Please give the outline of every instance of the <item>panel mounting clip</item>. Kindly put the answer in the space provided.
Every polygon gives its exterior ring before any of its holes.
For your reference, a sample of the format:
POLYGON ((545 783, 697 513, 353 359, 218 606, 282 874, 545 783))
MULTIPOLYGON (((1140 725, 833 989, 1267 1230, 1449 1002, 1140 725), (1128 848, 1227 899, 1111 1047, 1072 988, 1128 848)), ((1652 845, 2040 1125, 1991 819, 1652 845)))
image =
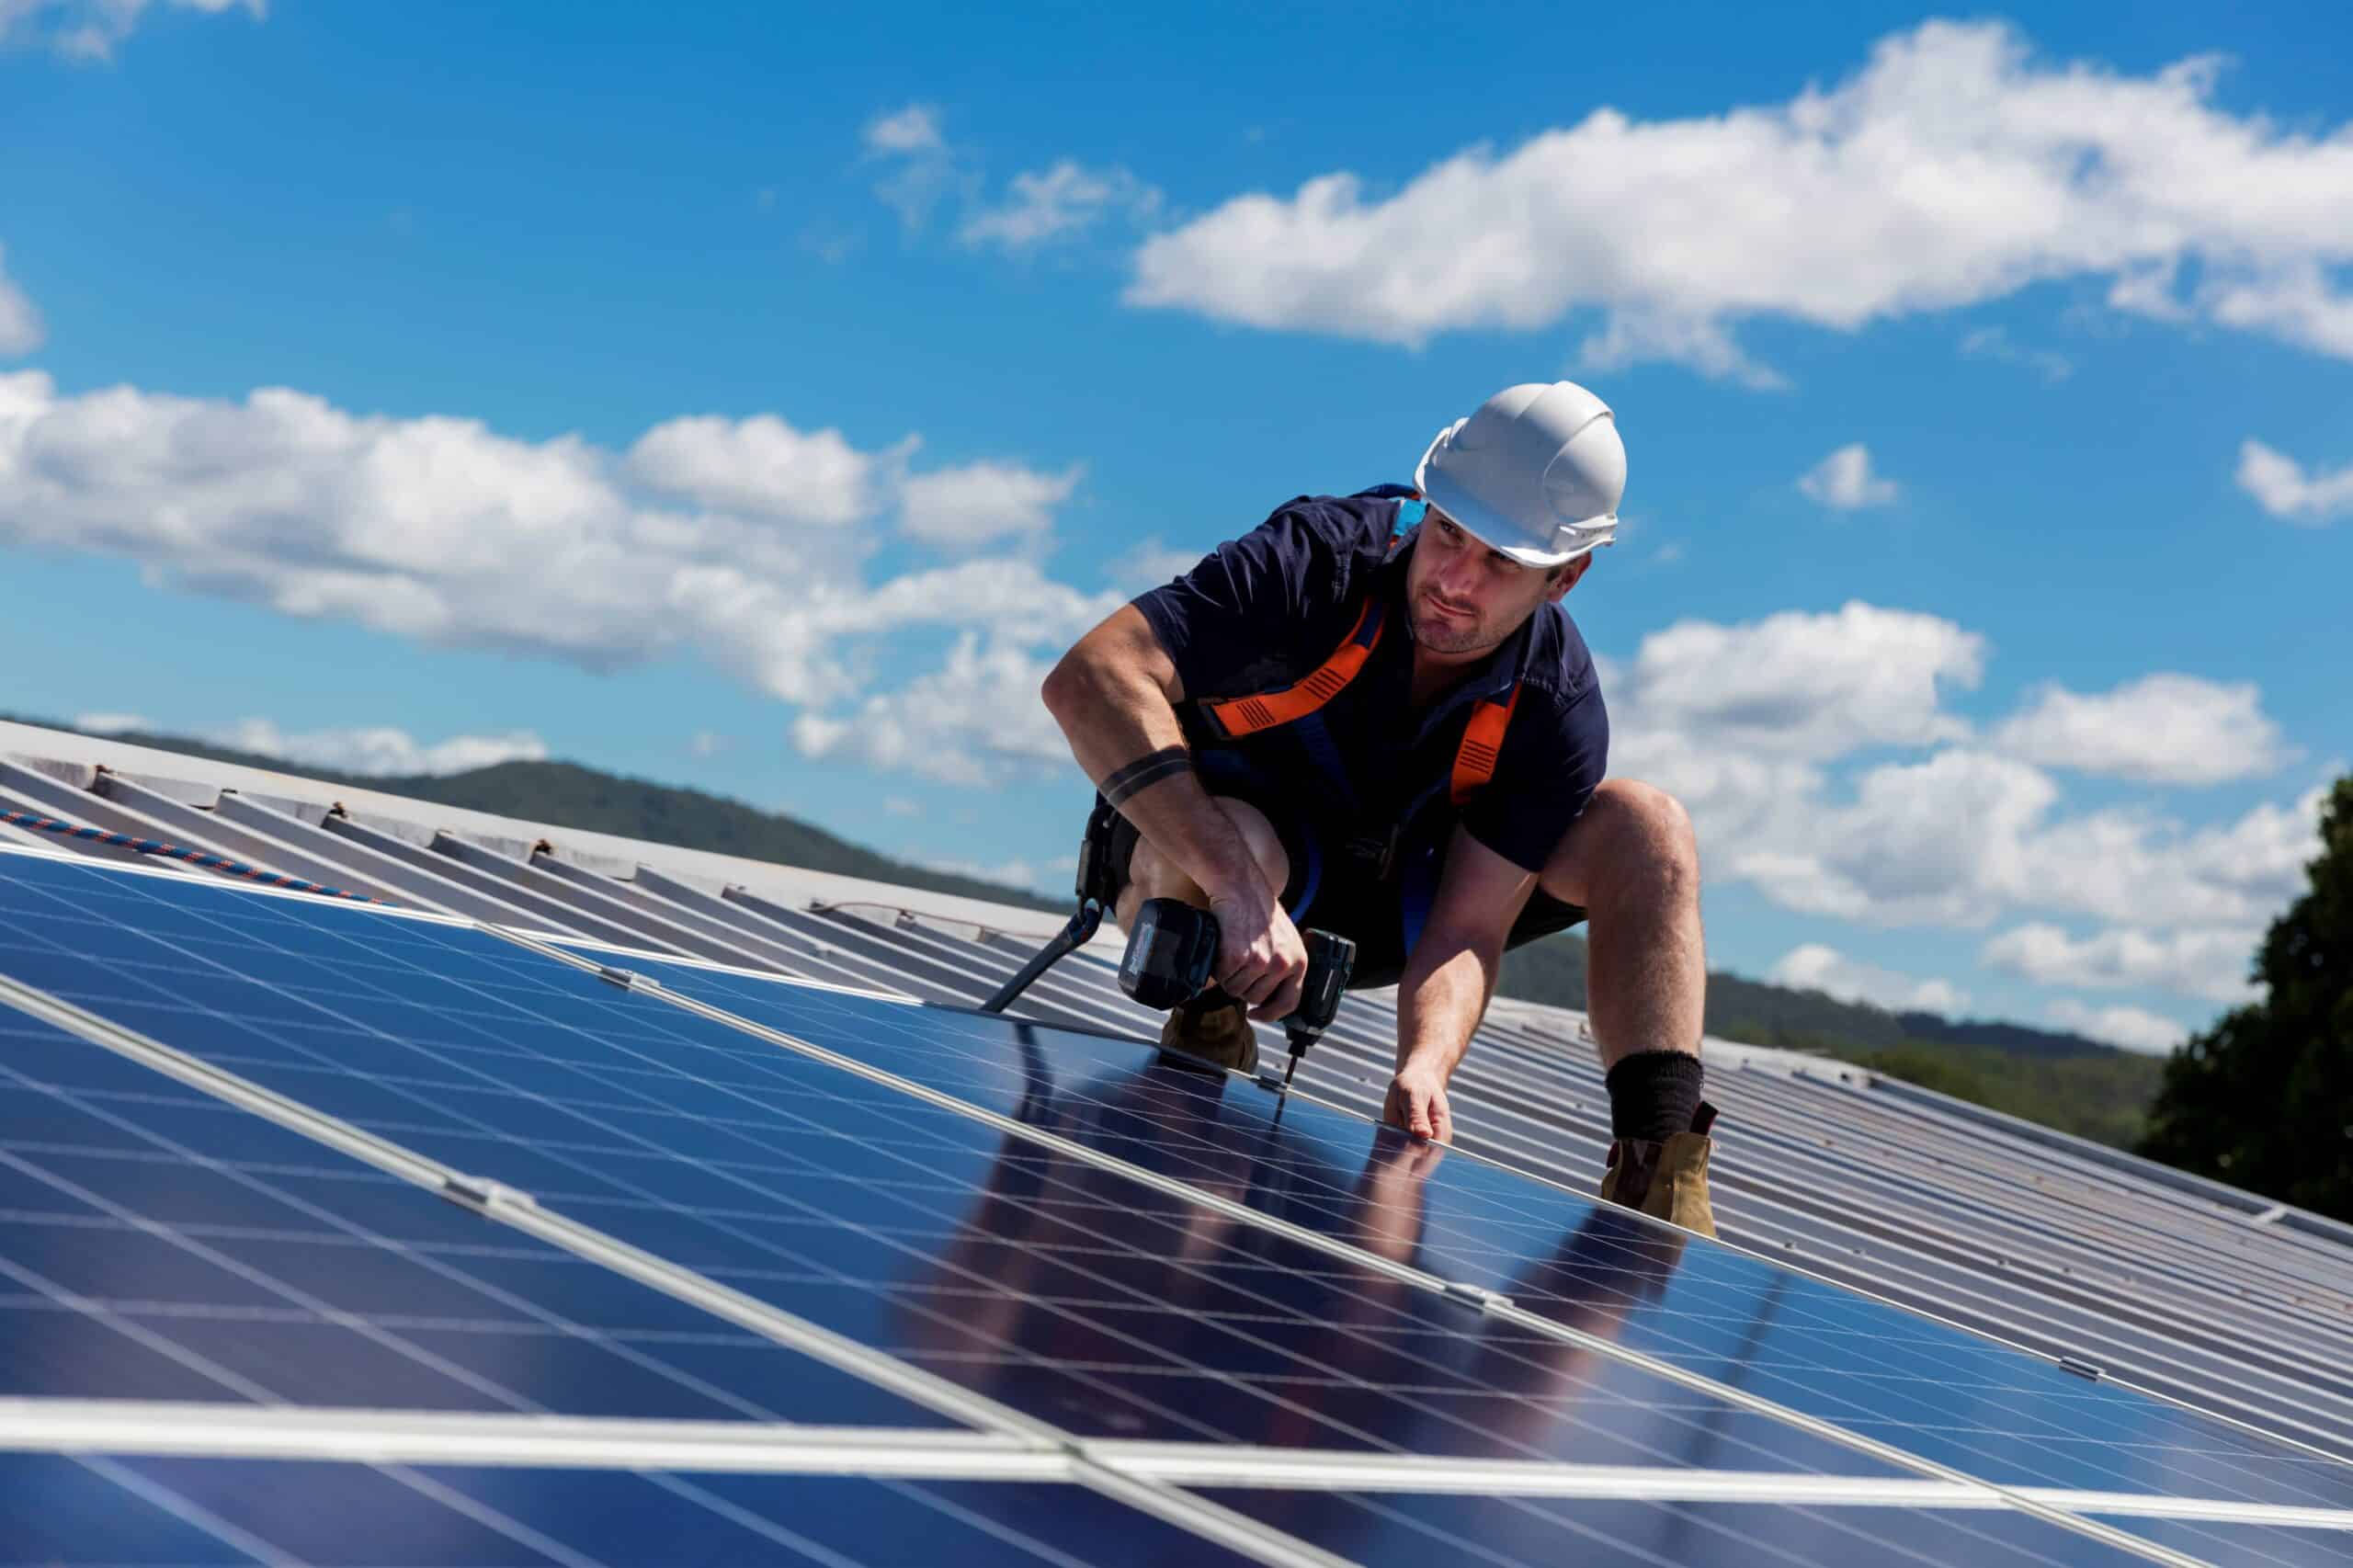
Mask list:
POLYGON ((597 977, 607 983, 626 990, 637 990, 653 991, 661 989, 660 982, 653 978, 618 966, 603 965, 597 970, 597 977))
POLYGON ((1485 1312, 1509 1309, 1515 1304, 1509 1296, 1467 1281, 1449 1280, 1443 1283, 1443 1291, 1448 1297, 1472 1304, 1485 1312))
POLYGON ((2072 1356, 2062 1356, 2059 1359, 2059 1366, 2064 1370, 2089 1381, 2099 1381, 2103 1375, 2103 1369, 2097 1365, 2072 1356))
POLYGON ((454 1173, 446 1177, 439 1192, 444 1198, 472 1210, 487 1215, 499 1206, 536 1208, 536 1199, 529 1193, 489 1179, 460 1173, 454 1173))

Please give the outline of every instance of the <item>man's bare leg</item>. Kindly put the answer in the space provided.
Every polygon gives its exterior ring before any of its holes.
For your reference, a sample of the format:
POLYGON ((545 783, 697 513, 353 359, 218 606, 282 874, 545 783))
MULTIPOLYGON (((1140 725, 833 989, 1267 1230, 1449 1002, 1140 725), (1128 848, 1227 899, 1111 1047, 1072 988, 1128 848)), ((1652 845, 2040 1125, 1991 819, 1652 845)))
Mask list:
POLYGON ((1712 1114, 1701 1101, 1704 1075, 1698 1051, 1704 1026, 1705 960, 1699 902, 1699 875, 1696 842, 1688 817, 1672 796, 1638 781, 1606 781, 1547 863, 1539 883, 1549 895, 1583 906, 1588 914, 1588 1013, 1611 1104, 1612 1142, 1601 1196, 1710 1235, 1716 1233, 1707 1176, 1712 1114))
POLYGON ((1637 780, 1608 779, 1555 849, 1539 881, 1547 894, 1588 911, 1588 1015, 1604 1070, 1639 1051, 1698 1052, 1704 1026, 1705 960, 1699 897, 1699 871, 1696 841, 1688 818, 1673 796, 1637 780))

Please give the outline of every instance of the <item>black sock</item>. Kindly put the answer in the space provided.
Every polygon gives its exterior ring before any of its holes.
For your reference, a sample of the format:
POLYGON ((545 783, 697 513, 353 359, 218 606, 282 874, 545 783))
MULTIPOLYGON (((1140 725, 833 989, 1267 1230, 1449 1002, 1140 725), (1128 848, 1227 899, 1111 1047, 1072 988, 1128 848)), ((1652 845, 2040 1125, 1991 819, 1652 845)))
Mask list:
POLYGON ((1699 1109, 1703 1087, 1703 1066, 1698 1055, 1673 1050, 1637 1052, 1622 1059, 1608 1072, 1605 1082, 1611 1103, 1612 1139, 1663 1142, 1677 1132, 1690 1131, 1699 1109))

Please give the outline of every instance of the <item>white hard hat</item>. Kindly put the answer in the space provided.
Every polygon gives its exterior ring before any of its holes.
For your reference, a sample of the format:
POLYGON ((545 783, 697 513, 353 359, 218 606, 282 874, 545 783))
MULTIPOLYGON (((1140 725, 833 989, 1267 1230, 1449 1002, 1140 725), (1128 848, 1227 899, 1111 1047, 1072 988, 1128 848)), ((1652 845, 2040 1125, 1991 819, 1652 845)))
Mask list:
POLYGON ((1552 568, 1612 540, 1626 476, 1626 458, 1611 410, 1597 395, 1577 383, 1524 383, 1506 389, 1438 436, 1416 468, 1415 485, 1429 503, 1490 546, 1526 565, 1552 568))

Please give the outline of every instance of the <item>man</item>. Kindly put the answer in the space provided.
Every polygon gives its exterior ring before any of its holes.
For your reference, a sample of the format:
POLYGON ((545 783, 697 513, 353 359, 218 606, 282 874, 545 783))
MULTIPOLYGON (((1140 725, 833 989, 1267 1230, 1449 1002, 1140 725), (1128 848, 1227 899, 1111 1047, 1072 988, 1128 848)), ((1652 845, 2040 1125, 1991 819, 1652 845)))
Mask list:
POLYGON ((1096 845, 1123 927, 1145 898, 1172 897, 1213 912, 1221 933, 1214 990, 1167 1020, 1165 1044, 1247 1072, 1256 1064, 1249 1017, 1272 1022, 1297 1007, 1305 964, 1301 920, 1358 941, 1357 986, 1397 985, 1398 1041, 1384 1118, 1415 1134, 1448 1142, 1453 1130, 1446 1086, 1490 1000, 1505 949, 1589 919, 1588 1009, 1611 1097, 1613 1134, 1601 1195, 1712 1234, 1706 1176, 1712 1109, 1700 1101, 1704 971, 1696 843, 1679 804, 1649 785, 1603 778, 1608 727, 1592 659, 1561 603, 1614 535, 1625 455, 1610 409, 1586 389, 1562 381, 1510 387, 1435 438, 1408 489, 1296 499, 1172 584, 1142 596, 1085 635, 1049 675, 1041 695, 1114 816, 1096 845))

